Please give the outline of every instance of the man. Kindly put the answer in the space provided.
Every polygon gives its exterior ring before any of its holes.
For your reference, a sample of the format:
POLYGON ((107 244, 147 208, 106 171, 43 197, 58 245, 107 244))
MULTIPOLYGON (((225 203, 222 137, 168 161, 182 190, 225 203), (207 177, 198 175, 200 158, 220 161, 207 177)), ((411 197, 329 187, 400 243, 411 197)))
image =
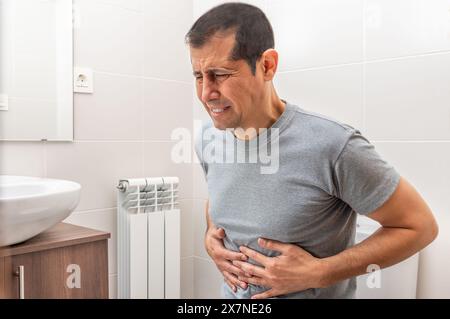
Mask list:
POLYGON ((278 55, 274 48, 274 38, 271 26, 263 12, 256 7, 240 3, 228 3, 211 9, 197 20, 186 36, 190 49, 191 59, 198 97, 211 117, 214 128, 226 150, 238 147, 237 152, 244 150, 243 158, 250 157, 262 147, 270 146, 279 156, 279 168, 270 174, 262 174, 261 169, 264 163, 260 160, 252 163, 207 161, 203 139, 196 147, 208 183, 209 203, 206 211, 208 226, 205 238, 205 248, 224 277, 223 296, 230 298, 353 298, 356 288, 355 276, 363 274, 371 264, 383 268, 398 263, 422 249, 437 237, 438 227, 428 206, 412 186, 390 165, 379 156, 371 143, 354 128, 323 116, 306 111, 279 98, 272 82, 277 70, 278 55), (380 223, 382 227, 366 241, 354 246, 355 227, 357 213, 366 215, 380 223), (248 133, 251 128, 264 129, 260 135, 248 133))

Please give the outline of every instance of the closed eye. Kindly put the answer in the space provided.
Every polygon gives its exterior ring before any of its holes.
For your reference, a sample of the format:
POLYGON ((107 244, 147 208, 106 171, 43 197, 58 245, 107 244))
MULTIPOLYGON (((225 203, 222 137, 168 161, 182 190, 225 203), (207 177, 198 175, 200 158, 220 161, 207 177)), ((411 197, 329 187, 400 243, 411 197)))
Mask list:
MULTIPOLYGON (((229 73, 216 73, 210 72, 212 73, 208 73, 207 76, 211 81, 219 80, 223 80, 231 76, 231 74, 229 73)), ((194 76, 197 81, 201 81, 203 79, 203 75, 200 73, 195 73, 194 76)))
POLYGON ((232 74, 217 74, 213 75, 214 78, 222 80, 227 78, 232 74))

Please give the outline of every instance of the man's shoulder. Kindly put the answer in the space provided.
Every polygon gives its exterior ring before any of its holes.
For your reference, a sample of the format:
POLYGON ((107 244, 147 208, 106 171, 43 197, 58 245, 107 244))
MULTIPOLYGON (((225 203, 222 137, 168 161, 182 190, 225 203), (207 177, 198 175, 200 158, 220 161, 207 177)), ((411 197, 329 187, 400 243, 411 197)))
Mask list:
POLYGON ((334 157, 341 151, 352 135, 360 132, 352 126, 330 116, 311 111, 295 105, 294 104, 291 108, 295 113, 291 122, 290 139, 300 141, 309 145, 308 149, 312 151, 314 150, 324 155, 328 153, 329 156, 334 157), (302 136, 300 140, 296 137, 302 136))
POLYGON ((330 116, 319 113, 309 110, 303 108, 299 106, 291 104, 291 108, 295 114, 294 119, 294 124, 298 125, 304 128, 309 129, 319 134, 322 133, 335 133, 338 135, 348 136, 349 134, 353 134, 357 129, 350 125, 330 116))

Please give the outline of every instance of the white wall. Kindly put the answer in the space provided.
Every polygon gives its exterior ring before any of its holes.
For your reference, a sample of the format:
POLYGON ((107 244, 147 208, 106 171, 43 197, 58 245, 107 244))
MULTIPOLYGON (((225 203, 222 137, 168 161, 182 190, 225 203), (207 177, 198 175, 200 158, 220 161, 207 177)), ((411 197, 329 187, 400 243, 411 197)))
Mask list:
POLYGON ((192 238, 191 211, 193 203, 192 178, 192 166, 188 164, 174 165, 170 159, 170 150, 173 143, 170 138, 171 130, 176 127, 192 127, 192 82, 188 52, 184 43, 184 36, 192 22, 192 0, 161 0, 157 1, 125 0, 75 0, 76 26, 74 33, 74 58, 76 66, 88 67, 94 70, 94 94, 74 94, 74 123, 75 139, 74 143, 12 142, 0 142, 1 165, 0 174, 29 175, 74 180, 82 185, 81 201, 76 210, 66 221, 111 232, 113 237, 109 242, 109 271, 111 298, 116 296, 116 186, 119 178, 173 175, 180 176, 182 220, 182 296, 189 299, 193 294, 193 251, 192 238))
MULTIPOLYGON (((417 296, 421 298, 450 298, 450 261, 446 256, 450 250, 450 219, 447 214, 450 209, 450 49, 450 0, 339 0, 260 0, 249 2, 257 5, 265 11, 274 28, 276 47, 280 54, 279 72, 275 82, 281 97, 310 110, 331 116, 356 127, 373 142, 380 154, 390 162, 419 190, 434 212, 440 226, 440 234, 433 244, 421 252, 417 296)), ((194 268, 195 296, 200 298, 219 297, 218 287, 222 278, 203 249, 204 219, 204 204, 207 194, 201 170, 198 166, 194 170, 194 268)), ((209 8, 224 1, 194 0, 194 19, 209 8)), ((194 101, 194 118, 205 118, 200 103, 194 101)))

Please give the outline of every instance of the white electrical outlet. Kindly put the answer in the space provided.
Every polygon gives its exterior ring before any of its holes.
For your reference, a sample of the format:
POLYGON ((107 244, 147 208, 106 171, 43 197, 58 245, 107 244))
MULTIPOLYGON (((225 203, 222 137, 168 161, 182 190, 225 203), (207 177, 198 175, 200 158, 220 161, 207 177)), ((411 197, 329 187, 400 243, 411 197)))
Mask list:
POLYGON ((75 67, 74 70, 74 77, 73 81, 74 87, 74 92, 77 93, 93 93, 93 73, 92 69, 87 68, 75 67))

